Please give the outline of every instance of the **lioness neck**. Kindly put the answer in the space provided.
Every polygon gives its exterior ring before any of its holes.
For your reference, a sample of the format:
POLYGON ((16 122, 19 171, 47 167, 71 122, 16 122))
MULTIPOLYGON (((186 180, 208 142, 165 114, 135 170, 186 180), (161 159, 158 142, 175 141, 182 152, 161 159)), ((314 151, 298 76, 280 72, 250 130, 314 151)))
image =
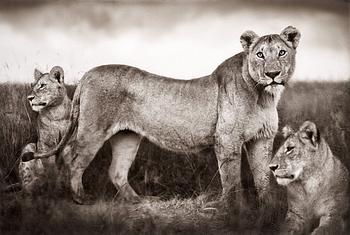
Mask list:
POLYGON ((71 101, 68 97, 67 95, 66 95, 60 104, 56 106, 50 107, 46 110, 42 110, 44 111, 40 112, 39 117, 38 117, 40 122, 44 122, 45 123, 53 121, 68 120, 69 118, 70 113, 71 101))
POLYGON ((336 166, 334 157, 327 143, 326 144, 324 139, 321 139, 322 144, 320 144, 319 148, 313 157, 317 162, 312 169, 305 169, 303 174, 306 175, 301 177, 301 180, 292 183, 289 191, 295 193, 293 192, 297 192, 305 197, 312 199, 313 197, 317 197, 323 193, 321 192, 328 191, 327 187, 332 184, 333 178, 334 170, 336 166), (295 190, 295 188, 300 188, 300 190, 295 190))

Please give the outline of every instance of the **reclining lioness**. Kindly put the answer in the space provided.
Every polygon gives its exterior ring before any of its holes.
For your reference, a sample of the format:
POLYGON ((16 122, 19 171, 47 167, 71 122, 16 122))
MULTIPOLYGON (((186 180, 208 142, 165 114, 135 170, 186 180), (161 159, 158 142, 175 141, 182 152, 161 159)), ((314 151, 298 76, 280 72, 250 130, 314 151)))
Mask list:
POLYGON ((286 139, 284 143, 280 148, 271 162, 270 167, 278 183, 287 187, 288 206, 288 210, 284 224, 282 226, 281 234, 301 234, 313 232, 311 234, 338 234, 337 232, 342 231, 344 227, 343 217, 348 207, 348 181, 349 177, 348 172, 344 165, 333 155, 327 143, 321 136, 315 124, 306 120, 297 132, 293 132, 291 128, 287 126, 283 130, 283 134, 286 139))

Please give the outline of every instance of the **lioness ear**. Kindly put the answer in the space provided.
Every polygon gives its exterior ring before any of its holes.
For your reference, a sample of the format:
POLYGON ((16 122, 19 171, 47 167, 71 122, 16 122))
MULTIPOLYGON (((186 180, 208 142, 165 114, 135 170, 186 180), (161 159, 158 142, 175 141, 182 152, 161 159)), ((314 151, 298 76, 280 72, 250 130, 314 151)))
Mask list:
POLYGON ((316 147, 320 140, 320 133, 316 126, 316 124, 310 121, 306 121, 301 125, 300 129, 301 137, 303 139, 311 140, 309 141, 316 147))
POLYGON ((280 36, 287 44, 291 46, 295 49, 296 49, 299 43, 299 41, 301 36, 300 32, 294 27, 292 26, 288 26, 281 32, 280 36))
POLYGON ((40 79, 40 77, 44 74, 42 73, 37 69, 35 69, 34 72, 34 79, 36 80, 40 79))
POLYGON ((255 32, 251 31, 247 31, 243 33, 240 38, 240 41, 244 50, 247 51, 249 51, 249 47, 251 46, 254 41, 255 40, 259 37, 255 32))
POLYGON ((60 83, 64 83, 64 73, 63 69, 59 66, 55 66, 51 69, 50 74, 50 76, 55 79, 60 83))
POLYGON ((286 139, 291 135, 295 132, 294 131, 291 127, 292 126, 287 125, 286 126, 282 128, 282 134, 285 139, 286 139))

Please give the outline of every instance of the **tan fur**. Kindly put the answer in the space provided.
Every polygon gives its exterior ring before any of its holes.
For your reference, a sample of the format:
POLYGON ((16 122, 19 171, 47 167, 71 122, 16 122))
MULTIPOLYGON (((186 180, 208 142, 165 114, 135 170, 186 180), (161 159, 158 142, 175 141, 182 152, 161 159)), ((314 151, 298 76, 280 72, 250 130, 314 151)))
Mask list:
POLYGON ((289 128, 285 128, 284 134, 287 138, 276 154, 271 163, 270 167, 273 171, 278 183, 287 187, 288 197, 288 210, 285 222, 282 228, 281 234, 305 234, 309 233, 313 230, 312 234, 338 234, 343 230, 344 226, 343 217, 348 207, 348 182, 349 178, 348 171, 336 157, 334 157, 326 141, 320 135, 314 123, 307 121, 301 126, 299 131, 295 133, 289 128), (318 227, 314 229, 313 222, 319 223, 318 227))
MULTIPOLYGON (((67 95, 63 79, 63 69, 59 67, 53 67, 50 73, 43 74, 36 69, 34 74, 35 81, 28 99, 32 109, 38 113, 37 129, 38 135, 38 142, 26 145, 22 151, 21 156, 39 151, 41 152, 49 150, 58 144, 62 137, 66 134, 69 121, 71 102, 67 95)), ((55 162, 55 156, 51 156, 46 159, 37 159, 32 161, 26 162, 21 161, 19 165, 19 174, 22 186, 24 191, 29 194, 36 193, 43 190, 43 189, 48 182, 48 178, 53 179, 58 177, 58 173, 55 162)))
MULTIPOLYGON (((278 126, 277 104, 285 83, 290 79, 295 67, 295 49, 300 37, 299 31, 292 27, 288 27, 279 35, 275 34, 259 37, 250 31, 243 34, 241 40, 244 51, 224 61, 211 75, 191 80, 178 80, 156 75, 127 65, 105 65, 94 68, 85 74, 79 84, 73 100, 70 131, 76 130, 76 154, 70 164, 71 176, 71 185, 75 201, 83 204, 84 194, 82 183, 82 174, 104 142, 110 140, 113 151, 113 159, 110 171, 111 181, 121 190, 120 194, 128 199, 137 198, 137 195, 127 182, 127 175, 130 166, 135 157, 140 140, 143 137, 164 148, 175 151, 187 152, 198 151, 205 148, 214 147, 218 161, 223 188, 224 197, 230 192, 241 187, 240 173, 242 145, 247 142, 250 164, 254 166, 253 170, 255 181, 260 193, 269 186, 269 170, 268 165, 271 155, 272 141, 278 126), (265 74, 280 73, 273 79, 265 74), (259 51, 265 55, 264 59, 256 57, 259 51), (282 49, 285 55, 278 56, 282 49), (122 145, 129 145, 125 149, 122 145)), ((51 151, 49 154, 59 151, 67 140, 66 136, 60 145, 51 151)), ((48 153, 37 153, 35 158, 46 157, 48 153)))

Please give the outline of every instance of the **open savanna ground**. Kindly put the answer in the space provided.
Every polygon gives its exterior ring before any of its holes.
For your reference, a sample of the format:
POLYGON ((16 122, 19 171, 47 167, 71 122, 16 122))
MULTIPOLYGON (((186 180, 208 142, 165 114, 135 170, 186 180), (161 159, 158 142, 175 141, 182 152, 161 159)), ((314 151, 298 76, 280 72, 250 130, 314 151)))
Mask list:
MULTIPOLYGON (((260 231, 260 226, 252 226, 238 231, 235 225, 238 219, 231 216, 225 212, 206 208, 204 204, 216 198, 221 187, 215 158, 211 150, 198 154, 184 154, 180 155, 160 149, 144 139, 129 176, 130 183, 141 196, 153 196, 157 198, 147 198, 136 204, 128 204, 118 199, 118 195, 108 178, 107 171, 110 160, 110 147, 106 144, 89 167, 84 177, 84 183, 89 193, 95 196, 96 204, 89 206, 74 205, 69 199, 50 199, 43 197, 30 201, 22 198, 21 193, 0 193, 0 233, 33 234, 101 234, 161 234, 190 233, 205 234, 240 233, 254 234, 260 231)), ((280 127, 289 124, 296 129, 305 120, 314 121, 329 144, 333 152, 350 169, 349 147, 350 143, 350 83, 345 82, 329 83, 315 83, 297 82, 291 84, 286 90, 279 104, 280 127)), ((19 154, 23 146, 27 143, 36 141, 36 114, 32 112, 26 99, 30 89, 30 84, 20 84, 2 83, 0 88, 0 187, 18 182, 17 168, 19 154)), ((283 190, 280 190, 280 200, 275 203, 281 207, 280 217, 283 217, 283 212, 286 208, 283 190)), ((244 187, 250 188, 251 181, 249 173, 243 173, 244 187)), ((278 224, 278 221, 263 229, 267 233, 272 233, 278 224)), ((275 150, 280 145, 282 137, 278 134, 275 140, 275 150)), ((69 86, 69 96, 73 94, 74 86, 69 86)), ((243 172, 247 163, 244 159, 243 172)))

